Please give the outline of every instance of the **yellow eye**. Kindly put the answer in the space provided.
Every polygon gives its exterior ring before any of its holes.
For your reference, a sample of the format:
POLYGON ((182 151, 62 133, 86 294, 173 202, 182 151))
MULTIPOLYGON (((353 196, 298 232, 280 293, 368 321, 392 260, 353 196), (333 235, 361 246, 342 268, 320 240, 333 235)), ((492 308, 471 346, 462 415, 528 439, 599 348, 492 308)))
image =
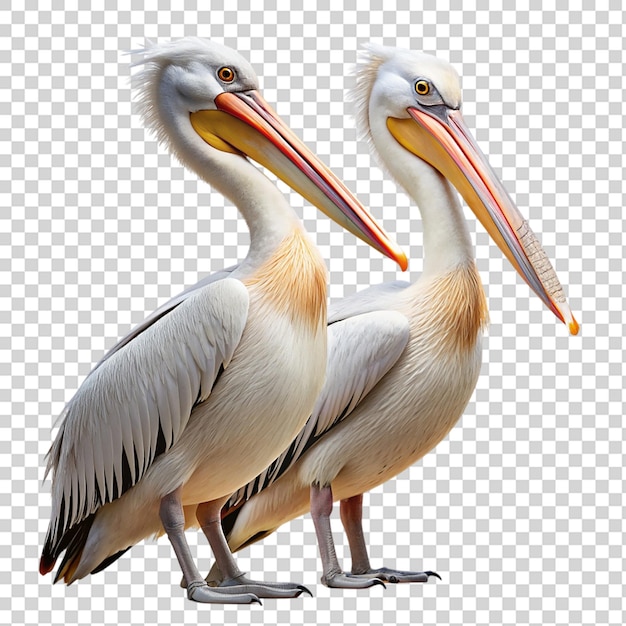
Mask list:
POLYGON ((220 80, 227 83, 231 83, 235 78, 235 74, 234 70, 229 67, 223 67, 218 70, 217 74, 220 80))
POLYGON ((425 80, 418 80, 415 85, 415 90, 417 94, 423 96, 427 95, 430 91, 430 87, 429 83, 425 80))

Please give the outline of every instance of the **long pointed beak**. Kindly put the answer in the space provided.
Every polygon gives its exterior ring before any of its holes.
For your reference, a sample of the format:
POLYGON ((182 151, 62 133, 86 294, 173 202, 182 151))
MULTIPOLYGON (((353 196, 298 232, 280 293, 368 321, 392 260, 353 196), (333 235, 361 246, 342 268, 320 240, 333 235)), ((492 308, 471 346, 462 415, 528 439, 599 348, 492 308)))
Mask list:
POLYGON ((563 289, 546 254, 532 230, 511 199, 472 136, 459 111, 441 107, 432 107, 432 112, 411 107, 407 110, 412 117, 407 119, 388 118, 387 125, 393 136, 406 148, 433 166, 454 185, 494 240, 518 272, 552 312, 567 325, 571 334, 577 334, 580 328, 567 303, 563 289))
POLYGON ((215 100, 218 110, 203 110, 189 114, 191 122, 196 132, 208 143, 221 150, 239 153, 252 159, 268 169, 332 219, 383 254, 396 261, 404 271, 408 265, 407 256, 375 221, 370 214, 344 185, 301 141, 282 121, 257 91, 221 93, 215 100))

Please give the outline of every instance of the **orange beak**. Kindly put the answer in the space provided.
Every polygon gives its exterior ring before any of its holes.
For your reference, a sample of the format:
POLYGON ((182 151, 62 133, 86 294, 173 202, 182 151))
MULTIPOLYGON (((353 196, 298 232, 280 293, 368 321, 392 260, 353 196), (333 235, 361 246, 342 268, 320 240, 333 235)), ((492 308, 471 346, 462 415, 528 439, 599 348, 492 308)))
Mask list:
POLYGON ((332 219, 383 254, 396 261, 404 271, 408 265, 407 256, 375 221, 370 214, 344 185, 301 141, 282 121, 257 91, 221 93, 215 100, 217 110, 201 110, 190 114, 191 122, 195 130, 207 143, 221 150, 233 152, 249 157, 268 169, 332 219))
POLYGON ((513 202, 476 143, 465 123, 460 111, 438 106, 429 108, 408 107, 408 112, 411 117, 407 119, 388 118, 387 125, 394 138, 407 149, 433 166, 454 185, 494 240, 518 272, 552 312, 566 324, 572 334, 578 334, 579 326, 568 306, 563 289, 546 254, 532 230, 513 202))

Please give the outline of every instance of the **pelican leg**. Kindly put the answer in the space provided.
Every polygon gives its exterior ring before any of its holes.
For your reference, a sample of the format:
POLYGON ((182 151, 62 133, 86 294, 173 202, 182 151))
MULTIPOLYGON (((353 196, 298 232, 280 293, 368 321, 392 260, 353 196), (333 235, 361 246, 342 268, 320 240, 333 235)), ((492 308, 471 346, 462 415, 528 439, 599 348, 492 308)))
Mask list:
POLYGON ((370 564, 367 548, 365 541, 362 524, 362 510, 363 494, 340 501, 340 513, 342 522, 349 543, 352 560, 352 574, 356 576, 369 577, 374 576, 389 583, 412 582, 427 582, 430 576, 441 577, 433 571, 419 572, 402 571, 384 567, 377 569, 373 569, 370 564))
POLYGON ((305 586, 294 583, 277 583, 251 580, 240 571, 226 541, 221 524, 221 509, 224 503, 223 501, 214 501, 201 504, 197 508, 196 517, 213 550, 216 561, 204 583, 218 584, 210 587, 224 594, 252 594, 259 598, 294 598, 299 596, 304 592, 313 595, 305 586))
POLYGON ((332 490, 330 486, 322 487, 313 483, 310 493, 310 509, 316 532, 323 569, 321 581, 324 585, 334 588, 366 588, 376 585, 384 585, 383 581, 377 577, 363 578, 344 573, 339 564, 336 553, 330 522, 330 516, 332 512, 333 502, 332 490))
POLYGON ((185 521, 181 497, 181 487, 161 499, 159 512, 162 523, 175 552, 185 578, 187 582, 187 595, 190 600, 203 603, 238 604, 247 604, 259 601, 258 597, 251 593, 235 595, 225 594, 210 588, 196 567, 184 534, 185 521))

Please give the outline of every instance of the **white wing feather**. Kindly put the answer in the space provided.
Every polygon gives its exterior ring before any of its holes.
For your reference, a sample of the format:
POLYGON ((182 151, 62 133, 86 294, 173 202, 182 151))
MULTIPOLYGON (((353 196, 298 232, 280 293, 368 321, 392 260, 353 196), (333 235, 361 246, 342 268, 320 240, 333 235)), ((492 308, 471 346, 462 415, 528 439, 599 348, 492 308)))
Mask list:
POLYGON ((48 470, 53 469, 53 535, 60 538, 64 531, 97 510, 101 505, 115 499, 139 481, 158 453, 164 452, 176 442, 186 426, 194 404, 206 400, 221 369, 227 367, 240 340, 248 317, 249 296, 245 286, 238 280, 226 278, 192 289, 179 303, 134 334, 131 341, 123 343, 94 369, 64 409, 62 426, 49 453, 48 470))
POLYGON ((328 323, 329 325, 347 318, 363 314, 369 312, 391 310, 397 304, 398 294, 411 284, 405 281, 393 281, 372 286, 346 297, 331 304, 328 311, 328 323))
POLYGON ((136 337, 162 317, 168 313, 197 291, 208 285, 224 279, 230 276, 240 265, 235 265, 209 275, 205 277, 193 285, 187 288, 152 312, 148 317, 135 327, 112 347, 96 365, 93 369, 97 368, 112 355, 136 337))

